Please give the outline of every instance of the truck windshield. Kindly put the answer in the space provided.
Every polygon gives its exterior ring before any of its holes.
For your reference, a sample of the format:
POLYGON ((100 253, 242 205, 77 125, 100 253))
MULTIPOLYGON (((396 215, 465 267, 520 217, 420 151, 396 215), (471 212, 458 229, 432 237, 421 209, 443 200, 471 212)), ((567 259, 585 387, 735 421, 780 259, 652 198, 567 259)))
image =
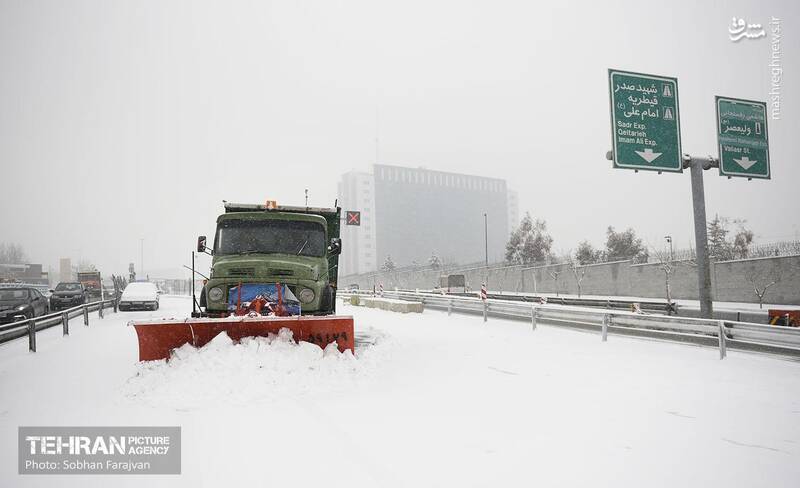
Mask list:
POLYGON ((215 243, 215 254, 222 255, 260 253, 278 253, 319 257, 325 255, 325 231, 321 225, 313 222, 299 221, 267 220, 226 220, 219 223, 215 243))

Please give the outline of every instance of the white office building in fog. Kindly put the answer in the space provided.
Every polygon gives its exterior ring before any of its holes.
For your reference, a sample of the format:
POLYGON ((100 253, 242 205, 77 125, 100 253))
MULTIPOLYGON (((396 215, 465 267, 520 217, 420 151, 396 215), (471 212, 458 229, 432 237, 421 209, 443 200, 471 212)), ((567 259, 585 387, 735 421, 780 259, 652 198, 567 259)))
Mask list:
POLYGON ((488 239, 488 258, 491 263, 502 260, 509 233, 519 223, 518 194, 508 189, 505 180, 500 179, 392 165, 375 164, 370 172, 350 172, 343 175, 338 187, 339 204, 344 211, 361 211, 361 226, 342 226, 343 248, 339 263, 340 276, 377 271, 389 256, 397 267, 427 264, 432 254, 436 253, 444 261, 464 264, 482 262, 486 259, 487 246, 484 241, 488 239))

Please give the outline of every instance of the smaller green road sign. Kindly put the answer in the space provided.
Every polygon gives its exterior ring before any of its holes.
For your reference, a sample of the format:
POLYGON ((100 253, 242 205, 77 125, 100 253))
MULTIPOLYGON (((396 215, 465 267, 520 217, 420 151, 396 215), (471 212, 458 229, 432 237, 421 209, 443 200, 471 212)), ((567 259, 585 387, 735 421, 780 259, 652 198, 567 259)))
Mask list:
POLYGON ((766 103, 725 97, 715 96, 717 120, 717 131, 719 151, 719 169, 722 176, 732 176, 769 179, 770 174, 767 122, 766 117, 766 103))
POLYGON ((610 93, 614 167, 641 170, 682 172, 683 166, 681 149, 677 78, 650 75, 609 69, 609 87, 610 93))

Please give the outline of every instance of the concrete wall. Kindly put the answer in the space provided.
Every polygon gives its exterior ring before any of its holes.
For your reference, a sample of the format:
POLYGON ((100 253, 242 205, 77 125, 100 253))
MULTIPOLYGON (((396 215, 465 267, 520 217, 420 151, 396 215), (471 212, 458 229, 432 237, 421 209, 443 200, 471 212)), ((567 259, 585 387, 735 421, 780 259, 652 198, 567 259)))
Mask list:
MULTIPOLYGON (((778 282, 769 288, 765 296, 765 303, 800 305, 800 256, 786 256, 712 263, 712 285, 714 300, 723 301, 759 303, 750 280, 754 278, 760 288, 777 278, 778 282)), ((465 275, 468 286, 476 292, 486 278, 489 290, 497 291, 577 294, 577 280, 567 265, 552 265, 531 268, 515 267, 476 268, 451 272, 465 275)), ((585 272, 581 285, 583 295, 626 296, 649 298, 665 298, 665 275, 658 264, 633 264, 627 261, 584 266, 585 272)), ((440 274, 447 274, 438 270, 415 271, 349 276, 339 279, 343 287, 355 282, 366 291, 383 282, 384 288, 430 289, 437 286, 440 274)), ((689 262, 677 262, 670 278, 671 295, 675 299, 698 299, 697 269, 689 262)))

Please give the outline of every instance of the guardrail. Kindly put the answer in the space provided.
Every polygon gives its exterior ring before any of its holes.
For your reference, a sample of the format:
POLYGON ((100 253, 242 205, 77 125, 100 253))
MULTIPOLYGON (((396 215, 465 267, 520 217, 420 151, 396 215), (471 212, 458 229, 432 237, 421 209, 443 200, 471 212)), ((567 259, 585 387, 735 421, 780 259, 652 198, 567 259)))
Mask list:
POLYGON ((116 299, 110 299, 81 305, 50 314, 33 318, 21 320, 0 326, 0 344, 28 335, 30 352, 36 352, 36 333, 55 326, 61 323, 64 336, 69 335, 69 320, 83 315, 83 324, 89 327, 89 312, 97 311, 99 318, 103 318, 105 308, 112 308, 115 314, 118 310, 118 303, 116 299))
MULTIPOLYGON (((641 335, 704 344, 713 344, 719 348, 720 359, 725 359, 729 345, 760 352, 772 352, 800 356, 800 329, 726 320, 704 319, 597 309, 564 305, 555 305, 493 299, 483 300, 479 298, 406 291, 384 291, 382 297, 422 302, 426 308, 446 310, 449 314, 453 312, 482 315, 486 322, 490 316, 529 321, 533 331, 540 322, 599 330, 603 341, 607 341, 608 331, 628 335, 641 335)), ((371 295, 371 292, 343 292, 338 295, 345 297, 352 294, 371 295)))
MULTIPOLYGON (((489 291, 486 298, 510 301, 519 301, 533 303, 537 302, 541 303, 543 299, 550 304, 566 305, 584 307, 595 307, 630 311, 634 305, 639 307, 641 311, 666 314, 671 313, 677 313, 678 305, 673 302, 669 304, 664 300, 660 301, 656 300, 643 301, 639 300, 587 298, 564 297, 538 294, 518 293, 513 294, 500 292, 500 293, 489 291)), ((470 297, 476 296, 476 293, 448 293, 447 295, 470 297)))

